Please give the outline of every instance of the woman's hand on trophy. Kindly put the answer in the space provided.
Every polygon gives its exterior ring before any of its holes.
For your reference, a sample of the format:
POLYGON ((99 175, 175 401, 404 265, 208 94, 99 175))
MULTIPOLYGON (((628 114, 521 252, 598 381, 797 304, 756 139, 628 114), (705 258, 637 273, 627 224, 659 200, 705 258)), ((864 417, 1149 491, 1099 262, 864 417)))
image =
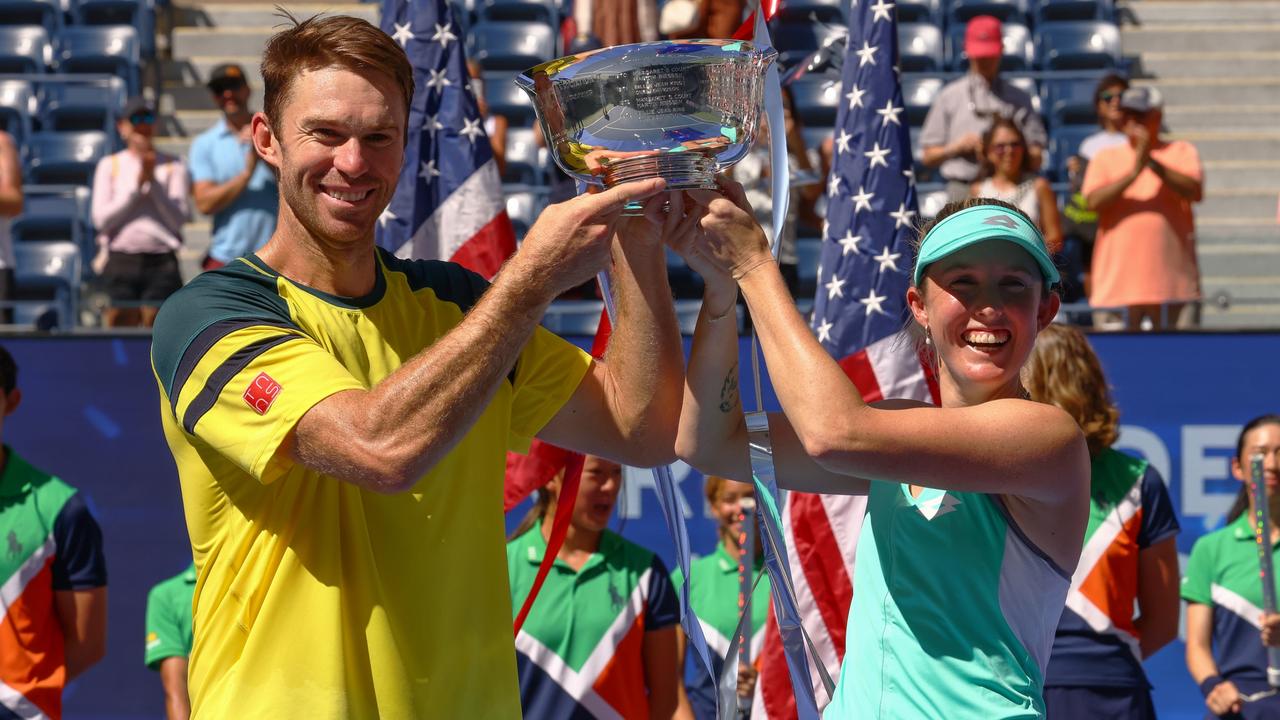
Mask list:
POLYGON ((686 264, 703 278, 705 287, 704 298, 718 307, 734 302, 737 295, 736 283, 727 271, 705 253, 705 243, 701 237, 702 233, 701 222, 707 211, 706 205, 697 201, 691 193, 672 193, 672 215, 678 207, 684 217, 665 237, 666 244, 685 260, 686 264))
POLYGON ((581 195, 564 202, 548 206, 529 230, 515 259, 520 265, 521 273, 544 287, 549 300, 587 281, 609 264, 612 239, 622 211, 630 202, 642 202, 665 191, 665 182, 661 177, 623 184, 601 192, 581 195))
POLYGON ((694 245, 697 251, 735 281, 739 280, 750 271, 766 262, 774 261, 765 233, 756 220, 741 185, 722 176, 717 178, 718 192, 694 191, 695 198, 706 206, 706 211, 700 222, 700 231, 694 245))

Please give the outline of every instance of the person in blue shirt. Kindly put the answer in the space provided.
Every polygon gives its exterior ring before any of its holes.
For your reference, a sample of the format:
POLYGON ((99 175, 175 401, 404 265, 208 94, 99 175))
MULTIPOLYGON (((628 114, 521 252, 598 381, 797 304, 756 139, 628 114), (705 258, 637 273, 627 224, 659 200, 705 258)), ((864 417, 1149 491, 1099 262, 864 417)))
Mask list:
POLYGON ((275 230, 278 205, 276 178, 268 165, 260 162, 249 135, 251 116, 248 103, 251 92, 242 67, 232 64, 222 64, 211 72, 208 87, 224 118, 197 137, 191 146, 189 164, 195 206, 201 213, 212 216, 212 235, 210 247, 203 264, 205 270, 216 269, 239 257, 250 254, 265 244, 275 230))

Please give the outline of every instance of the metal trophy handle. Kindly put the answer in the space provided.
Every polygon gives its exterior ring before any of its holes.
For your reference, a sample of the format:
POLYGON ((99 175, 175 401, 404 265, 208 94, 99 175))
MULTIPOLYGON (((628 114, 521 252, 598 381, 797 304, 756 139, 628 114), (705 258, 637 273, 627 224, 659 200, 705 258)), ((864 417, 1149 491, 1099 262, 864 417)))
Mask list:
MULTIPOLYGON (((1263 466, 1263 456, 1255 453, 1250 460, 1250 490, 1254 506, 1255 534, 1259 561, 1264 611, 1268 614, 1275 614, 1277 610, 1277 596, 1271 537, 1271 522, 1263 466)), ((1268 684, 1273 688, 1280 688, 1280 648, 1266 647, 1268 663, 1267 672, 1268 684)))

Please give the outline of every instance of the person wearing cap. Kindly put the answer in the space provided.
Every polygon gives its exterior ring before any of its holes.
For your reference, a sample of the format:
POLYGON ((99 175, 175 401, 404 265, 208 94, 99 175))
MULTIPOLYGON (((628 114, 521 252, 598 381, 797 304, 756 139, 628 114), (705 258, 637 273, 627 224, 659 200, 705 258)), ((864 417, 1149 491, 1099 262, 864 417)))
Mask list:
POLYGON ((947 183, 948 198, 953 201, 968 198, 970 186, 979 176, 983 134, 997 115, 1016 122, 1028 142, 1026 151, 1032 170, 1039 169, 1047 137, 1043 122, 1033 105, 1031 96, 1001 79, 1000 66, 1003 50, 1000 20, 991 16, 978 16, 970 20, 966 28, 964 49, 969 63, 969 72, 944 86, 931 105, 920 134, 923 165, 936 168, 947 183))
POLYGON ((98 233, 99 252, 93 263, 113 304, 103 313, 106 326, 152 325, 161 303, 183 285, 176 253, 183 243, 182 227, 189 217, 187 169, 181 159, 156 150, 152 140, 157 116, 153 105, 141 96, 128 100, 116 125, 126 149, 103 158, 96 165, 92 190, 91 216, 98 233))
POLYGON ((265 244, 275 229, 278 210, 278 193, 275 175, 267 164, 260 162, 250 135, 252 114, 248 105, 251 92, 243 69, 234 63, 214 67, 207 86, 224 116, 219 122, 199 135, 191 146, 189 161, 195 205, 200 212, 212 216, 212 236, 209 250, 203 262, 205 270, 221 267, 238 257, 250 254, 265 244))
POLYGON ((1196 252, 1192 204, 1203 199, 1203 171, 1196 148, 1188 142, 1161 140, 1162 98, 1156 87, 1131 87, 1121 95, 1120 105, 1125 115, 1123 129, 1129 142, 1100 150, 1088 165, 1081 190, 1089 207, 1099 213, 1090 280, 1089 303, 1096 308, 1095 325, 1102 329, 1186 329, 1199 325, 1200 278, 1196 252))
POLYGON ((751 311, 782 412, 769 415, 769 432, 779 485, 793 491, 867 495, 867 510, 860 534, 843 667, 826 718, 1027 718, 1044 716, 1043 681, 1056 627, 1079 556, 1088 516, 1089 458, 1084 437, 1072 417, 1055 406, 1030 401, 1019 377, 1039 332, 1051 322, 1060 304, 1054 289, 1061 279, 1034 224, 1013 205, 984 197, 949 204, 926 226, 906 298, 921 350, 933 360, 941 407, 912 399, 884 399, 870 404, 816 339, 789 296, 763 233, 754 221, 739 186, 725 181, 700 224, 704 233, 676 248, 705 279, 707 287, 689 361, 676 453, 703 472, 748 481, 751 477, 744 418, 736 389, 738 342, 736 326, 724 322, 741 288, 751 311))

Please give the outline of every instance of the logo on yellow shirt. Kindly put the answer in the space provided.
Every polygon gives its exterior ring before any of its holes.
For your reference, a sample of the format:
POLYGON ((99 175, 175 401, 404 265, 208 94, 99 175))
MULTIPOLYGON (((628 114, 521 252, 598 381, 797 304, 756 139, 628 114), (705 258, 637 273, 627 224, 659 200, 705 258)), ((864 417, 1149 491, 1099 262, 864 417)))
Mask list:
POLYGON ((263 371, 249 385, 244 392, 243 397, 247 404, 260 415, 265 415, 271 405, 282 389, 281 385, 263 371))

